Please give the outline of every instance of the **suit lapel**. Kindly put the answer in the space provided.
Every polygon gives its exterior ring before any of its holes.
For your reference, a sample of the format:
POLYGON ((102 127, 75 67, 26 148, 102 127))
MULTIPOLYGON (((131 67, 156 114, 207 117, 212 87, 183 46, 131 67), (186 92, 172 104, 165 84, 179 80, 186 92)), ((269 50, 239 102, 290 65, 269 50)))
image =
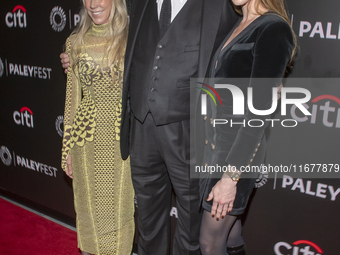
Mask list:
POLYGON ((129 29, 129 35, 127 44, 126 49, 124 67, 124 86, 127 81, 128 75, 130 71, 130 68, 134 49, 138 33, 141 23, 143 17, 148 3, 151 0, 136 0, 133 5, 132 7, 130 20, 129 29))
POLYGON ((203 0, 202 17, 202 26, 200 48, 200 55, 198 69, 198 77, 205 77, 214 45, 215 40, 220 23, 222 9, 223 5, 223 1, 227 0, 203 0))

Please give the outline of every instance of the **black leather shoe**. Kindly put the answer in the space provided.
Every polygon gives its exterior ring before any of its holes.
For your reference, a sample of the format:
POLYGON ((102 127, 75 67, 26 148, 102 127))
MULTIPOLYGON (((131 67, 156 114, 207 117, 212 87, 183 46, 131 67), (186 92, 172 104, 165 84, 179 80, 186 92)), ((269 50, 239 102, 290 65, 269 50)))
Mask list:
POLYGON ((246 255, 246 252, 245 245, 240 245, 242 246, 232 247, 227 247, 227 255, 246 255))

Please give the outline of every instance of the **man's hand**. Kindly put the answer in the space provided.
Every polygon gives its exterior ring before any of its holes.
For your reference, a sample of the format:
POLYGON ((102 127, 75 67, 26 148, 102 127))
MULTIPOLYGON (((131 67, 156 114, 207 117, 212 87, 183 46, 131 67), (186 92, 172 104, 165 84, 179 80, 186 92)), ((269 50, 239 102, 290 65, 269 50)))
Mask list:
POLYGON ((71 161, 71 156, 72 155, 68 154, 67 160, 66 164, 67 162, 67 170, 64 172, 68 175, 66 176, 69 176, 72 180, 73 178, 72 172, 73 173, 71 161))
POLYGON ((216 184, 212 189, 207 199, 207 201, 209 201, 213 199, 213 203, 211 213, 213 218, 216 214, 216 218, 217 222, 220 218, 220 217, 224 218, 228 212, 232 211, 234 201, 236 196, 236 188, 237 182, 228 177, 222 177, 216 184))
POLYGON ((64 72, 67 73, 67 68, 70 67, 70 61, 68 55, 65 53, 61 53, 60 55, 62 66, 65 69, 64 72))

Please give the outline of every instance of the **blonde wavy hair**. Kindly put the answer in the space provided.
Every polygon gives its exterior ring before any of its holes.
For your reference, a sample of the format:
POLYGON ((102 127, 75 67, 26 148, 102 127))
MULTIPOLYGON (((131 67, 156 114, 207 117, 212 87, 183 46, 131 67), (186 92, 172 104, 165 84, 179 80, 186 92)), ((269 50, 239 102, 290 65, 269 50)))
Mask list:
MULTIPOLYGON (((273 12, 277 15, 279 16, 286 21, 289 25, 291 29, 293 37, 293 43, 294 43, 289 64, 289 66, 293 62, 296 55, 297 49, 297 38, 295 33, 291 25, 291 23, 290 19, 286 10, 286 7, 285 0, 258 0, 255 4, 255 10, 258 15, 264 15, 266 14, 260 11, 260 6, 264 7, 269 11, 273 12)), ((240 14, 242 15, 242 10, 240 6, 237 6, 233 5, 235 10, 240 14)), ((254 0, 249 0, 252 1, 254 0)))
MULTIPOLYGON (((125 0, 112 0, 112 7, 111 12, 109 18, 109 26, 110 24, 109 33, 110 31, 107 48, 107 54, 103 57, 107 57, 111 68, 116 61, 118 62, 116 63, 123 66, 124 60, 124 56, 126 47, 128 31, 128 17, 126 5, 125 0)), ((87 11, 85 7, 85 0, 81 0, 82 6, 79 14, 81 19, 79 23, 75 29, 72 33, 71 48, 71 55, 74 60, 72 64, 72 70, 74 71, 77 64, 79 60, 78 56, 80 55, 81 48, 84 44, 84 36, 89 29, 91 28, 92 24, 92 20, 87 11)))

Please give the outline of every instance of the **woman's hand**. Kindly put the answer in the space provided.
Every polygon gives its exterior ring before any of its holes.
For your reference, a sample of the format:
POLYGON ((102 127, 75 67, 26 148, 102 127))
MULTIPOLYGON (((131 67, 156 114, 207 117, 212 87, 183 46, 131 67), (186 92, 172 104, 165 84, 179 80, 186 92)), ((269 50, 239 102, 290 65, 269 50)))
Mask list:
POLYGON ((65 53, 61 53, 60 55, 62 66, 65 69, 64 72, 67 73, 67 68, 70 67, 70 63, 68 55, 65 53))
POLYGON ((234 201, 236 196, 236 188, 237 182, 233 180, 224 174, 224 175, 216 184, 212 189, 207 199, 207 201, 209 201, 213 199, 213 203, 211 213, 213 218, 216 214, 216 218, 217 222, 220 218, 220 217, 224 218, 228 212, 232 211, 234 201))
POLYGON ((64 172, 68 175, 66 176, 69 176, 72 180, 73 178, 72 172, 73 174, 71 160, 71 156, 72 155, 68 154, 67 161, 66 160, 67 166, 67 170, 64 172))

